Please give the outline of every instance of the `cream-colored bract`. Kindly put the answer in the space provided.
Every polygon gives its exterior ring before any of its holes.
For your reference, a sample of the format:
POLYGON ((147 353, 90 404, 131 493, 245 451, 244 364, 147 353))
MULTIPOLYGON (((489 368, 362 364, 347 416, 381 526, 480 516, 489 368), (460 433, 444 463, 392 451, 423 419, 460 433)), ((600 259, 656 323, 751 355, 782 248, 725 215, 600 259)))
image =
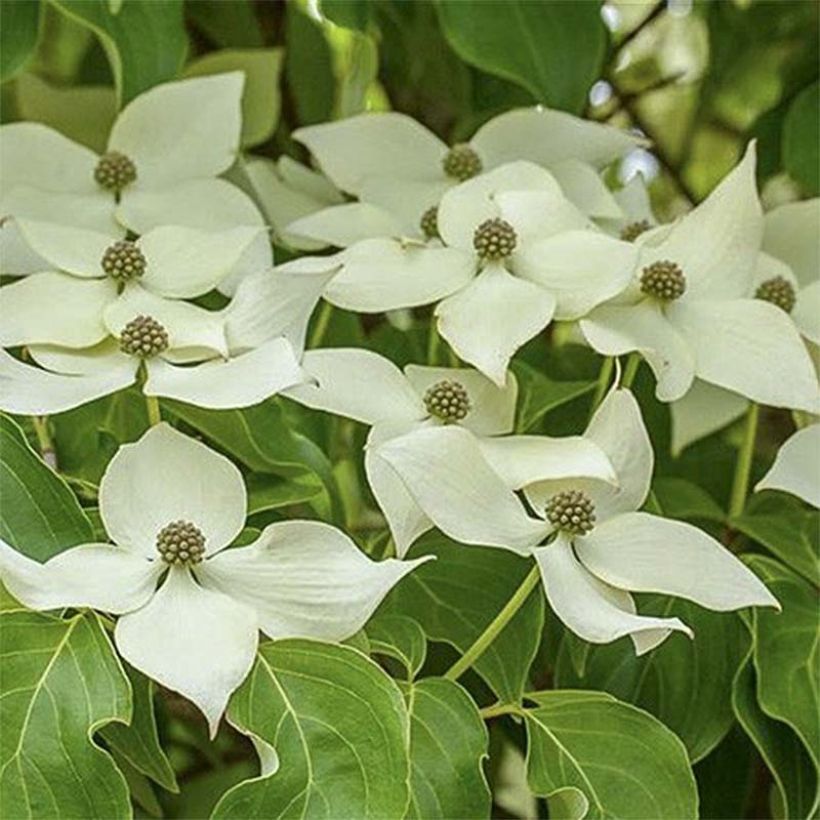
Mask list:
POLYGON ((755 487, 756 492, 767 489, 781 490, 796 496, 816 507, 820 507, 820 423, 815 423, 794 433, 781 447, 771 468, 755 487))
POLYGON ((142 672, 193 701, 206 716, 213 736, 232 692, 242 683, 254 660, 260 630, 272 639, 303 637, 329 641, 339 641, 360 630, 388 591, 406 574, 428 559, 374 562, 360 552, 348 537, 330 525, 313 521, 291 521, 272 524, 249 546, 227 549, 245 526, 247 496, 241 473, 228 459, 163 423, 152 428, 136 443, 122 446, 107 467, 100 486, 100 515, 113 544, 90 544, 68 549, 41 565, 0 541, 0 571, 6 588, 25 605, 38 610, 85 606, 119 616, 113 635, 122 657, 142 672), (156 548, 157 534, 168 524, 181 519, 197 526, 205 538, 205 559, 189 567, 165 565, 156 548))
POLYGON ((511 436, 480 442, 466 434, 445 436, 437 429, 424 429, 380 446, 378 455, 394 469, 418 504, 439 528, 457 541, 506 549, 536 558, 550 605, 567 627, 589 642, 605 643, 630 634, 638 654, 650 650, 675 630, 691 635, 691 630, 677 618, 652 618, 638 615, 630 591, 662 593, 679 596, 720 612, 750 606, 778 606, 777 601, 758 578, 717 541, 695 527, 638 511, 648 496, 653 466, 653 453, 637 402, 629 391, 615 390, 601 403, 584 436, 607 455, 615 477, 595 473, 592 463, 574 475, 558 475, 566 460, 552 464, 544 457, 541 437, 511 436), (565 490, 582 490, 593 503, 597 519, 592 530, 581 536, 555 530, 544 514, 548 499, 565 490), (533 518, 515 493, 525 494, 533 518))

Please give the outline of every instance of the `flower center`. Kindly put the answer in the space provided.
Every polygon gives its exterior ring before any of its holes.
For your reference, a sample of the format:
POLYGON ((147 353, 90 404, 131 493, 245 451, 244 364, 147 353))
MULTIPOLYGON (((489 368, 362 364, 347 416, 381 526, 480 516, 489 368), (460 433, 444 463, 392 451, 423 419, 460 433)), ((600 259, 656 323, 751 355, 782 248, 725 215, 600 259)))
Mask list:
POLYGON ((755 298, 770 302, 790 314, 795 305, 796 299, 796 295, 794 287, 787 279, 781 276, 777 276, 763 282, 757 289, 755 293, 755 298))
POLYGON ((128 156, 116 151, 111 151, 101 156, 94 171, 94 179, 103 188, 118 193, 137 179, 137 170, 135 164, 128 156))
POLYGON ((437 206, 432 206, 424 212, 420 220, 420 228, 425 238, 429 240, 439 237, 438 224, 437 220, 438 214, 438 210, 437 206))
POLYGON ((620 236, 621 240, 628 242, 634 242, 639 236, 647 231, 651 228, 651 224, 646 220, 644 219, 627 224, 621 231, 620 236))
POLYGON ((640 280, 640 290, 648 295, 664 301, 672 301, 678 299, 686 292, 686 279, 684 273, 676 263, 666 260, 658 261, 643 269, 640 280))
POLYGON ((486 259, 500 259, 510 256, 515 249, 517 242, 517 236, 515 230, 511 224, 505 220, 498 218, 494 218, 483 221, 474 231, 473 244, 478 255, 486 259))
POLYGON ((546 507, 547 520, 559 530, 574 535, 584 535, 593 529, 596 521, 594 502, 583 492, 578 490, 566 490, 553 495, 548 501, 546 507))
POLYGON ((424 404, 429 414, 441 420, 446 424, 458 422, 464 419, 470 411, 471 403, 467 391, 460 382, 448 380, 442 380, 431 386, 424 395, 424 404))
POLYGON ((460 181, 464 181, 477 175, 482 171, 483 165, 481 160, 476 151, 467 144, 461 143, 453 146, 447 153, 442 161, 442 166, 446 175, 460 181))
POLYGON ((178 520, 170 523, 161 529, 156 538, 156 547, 163 561, 169 565, 188 566, 199 563, 203 560, 205 549, 205 538, 201 530, 189 521, 178 520))
POLYGON ((120 348, 124 353, 144 358, 151 358, 166 350, 169 345, 168 333, 162 325, 151 316, 139 315, 128 323, 123 329, 120 338, 120 348))
POLYGON ((146 268, 146 260, 140 248, 133 242, 126 240, 122 240, 114 243, 106 249, 101 261, 102 268, 107 275, 119 282, 125 282, 143 275, 146 268))

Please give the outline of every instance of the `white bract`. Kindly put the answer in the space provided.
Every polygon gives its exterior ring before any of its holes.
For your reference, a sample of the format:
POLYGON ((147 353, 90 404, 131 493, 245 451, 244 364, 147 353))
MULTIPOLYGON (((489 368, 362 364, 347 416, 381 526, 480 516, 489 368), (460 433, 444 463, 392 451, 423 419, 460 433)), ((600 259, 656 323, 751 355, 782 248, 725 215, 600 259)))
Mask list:
MULTIPOLYGON (((284 276, 266 269, 244 278, 228 306, 215 312, 184 301, 164 298, 138 285, 128 285, 120 296, 110 280, 79 279, 59 274, 36 274, 2 289, 4 317, 12 307, 6 293, 48 277, 46 284, 57 278, 66 292, 83 289, 79 299, 50 306, 48 293, 34 293, 29 302, 19 298, 20 312, 4 322, 3 343, 8 346, 26 344, 29 356, 43 369, 32 367, 0 350, 0 407, 8 412, 35 415, 58 413, 132 385, 144 368, 143 392, 215 409, 252 406, 284 388, 302 382, 305 376, 298 362, 309 317, 327 281, 327 274, 284 276), (88 286, 99 288, 111 303, 86 301, 88 286), (88 339, 69 335, 85 316, 88 339), (39 320, 38 311, 65 318, 50 325, 39 320)), ((211 247, 210 261, 220 259, 212 244, 220 235, 209 236, 202 250, 211 247)), ((199 271, 207 273, 207 263, 203 257, 199 271)), ((180 286, 184 277, 173 279, 180 286)))
POLYGON ((755 185, 755 154, 753 144, 740 164, 715 189, 706 200, 674 224, 662 226, 638 238, 640 275, 629 292, 611 303, 598 307, 580 323, 588 342, 600 353, 613 356, 639 350, 656 375, 658 399, 671 402, 686 395, 696 376, 709 383, 732 390, 755 401, 774 406, 816 411, 820 402, 817 379, 810 360, 794 324, 783 310, 765 301, 749 297, 763 230, 763 221, 755 185))
MULTIPOLYGON (((445 437, 456 430, 479 437, 501 436, 512 432, 518 388, 514 375, 510 372, 501 388, 473 369, 407 365, 403 373, 389 360, 372 351, 355 349, 308 350, 301 363, 312 380, 285 391, 285 395, 307 406, 351 418, 372 427, 367 440, 364 464, 370 487, 386 518, 399 556, 403 556, 415 540, 432 527, 433 523, 392 470, 379 456, 379 447, 385 442, 425 428, 436 427, 445 437)), ((607 459, 595 444, 577 436, 560 439, 542 439, 544 470, 553 470, 555 476, 612 474, 607 459)), ((407 446, 414 446, 412 437, 407 446)))
POLYGON ((815 423, 793 434, 781 447, 771 468, 755 487, 756 491, 767 489, 782 490, 798 497, 816 507, 820 507, 820 423, 815 423))
POLYGON ((227 458, 162 423, 148 431, 137 443, 121 447, 108 466, 100 486, 100 516, 113 543, 94 543, 71 548, 40 565, 0 541, 0 567, 4 584, 18 600, 37 611, 86 606, 118 617, 113 637, 122 656, 138 670, 193 701, 206 716, 213 736, 231 693, 243 682, 255 659, 259 630, 272 639, 303 637, 335 642, 351 636, 364 625, 387 592, 406 574, 425 560, 372 562, 347 537, 333 526, 313 521, 291 521, 271 524, 248 547, 228 548, 244 528, 248 501, 241 473, 227 458))
POLYGON ((461 543, 494 546, 536 558, 548 601, 563 624, 587 641, 602 644, 630 634, 638 655, 656 646, 673 631, 692 633, 679 619, 638 616, 630 591, 664 593, 684 598, 720 612, 754 605, 779 606, 760 580, 717 541, 693 526, 638 511, 648 495, 653 468, 653 453, 636 400, 627 390, 616 390, 602 403, 584 434, 608 455, 618 480, 615 486, 596 476, 557 480, 546 471, 539 437, 517 436, 480 441, 465 434, 444 436, 441 430, 425 429, 388 442, 379 449, 379 456, 391 465, 415 499, 440 529, 461 543), (526 507, 516 493, 524 493, 526 507))

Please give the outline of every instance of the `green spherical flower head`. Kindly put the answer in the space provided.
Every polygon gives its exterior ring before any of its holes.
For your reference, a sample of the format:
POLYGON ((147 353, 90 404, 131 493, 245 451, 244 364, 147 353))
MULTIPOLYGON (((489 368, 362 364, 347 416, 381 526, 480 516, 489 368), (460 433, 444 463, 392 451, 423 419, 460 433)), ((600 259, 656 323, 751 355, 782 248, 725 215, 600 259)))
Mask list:
POLYGON ((796 295, 794 287, 785 277, 777 276, 763 282, 757 289, 755 293, 755 298, 770 302, 790 314, 796 304, 796 295))
POLYGON ((156 547, 163 561, 168 565, 189 566, 199 563, 203 560, 205 549, 205 538, 200 529, 190 522, 183 520, 178 520, 170 523, 161 529, 156 538, 156 547))
POLYGON ((139 315, 128 323, 123 329, 120 338, 120 348, 124 353, 146 359, 151 358, 165 351, 169 345, 168 333, 162 325, 151 316, 139 315))
POLYGON ((438 224, 437 220, 438 214, 438 210, 437 206, 432 206, 424 212, 420 220, 420 228, 422 233, 426 239, 430 239, 439 238, 438 224))
POLYGON ((620 232, 620 237, 623 241, 630 242, 634 242, 639 236, 647 231, 651 228, 651 224, 645 219, 627 224, 620 232))
POLYGON ((460 181, 464 181, 478 175, 482 170, 483 166, 480 158, 474 149, 467 144, 461 143, 452 147, 445 156, 442 162, 443 169, 446 175, 460 181))
POLYGON ((471 404, 468 393, 462 384, 456 381, 448 380, 442 380, 431 386, 424 395, 424 402, 428 413, 447 424, 459 422, 465 418, 471 409, 471 404))
POLYGON ((121 240, 108 247, 104 253, 101 263, 104 272, 118 282, 125 282, 142 276, 146 268, 146 260, 140 248, 133 242, 125 240, 121 240))
POLYGON ((596 518, 594 505, 592 501, 584 492, 577 490, 570 490, 557 493, 550 498, 546 507, 547 520, 559 530, 572 535, 583 535, 591 531, 594 527, 596 518))
POLYGON ((515 249, 517 242, 517 236, 515 230, 511 224, 505 220, 498 218, 493 218, 484 221, 475 230, 473 240, 474 247, 479 256, 486 259, 500 259, 510 256, 515 249))
POLYGON ((676 263, 666 260, 662 260, 644 268, 640 280, 640 288, 643 293, 663 301, 672 301, 678 299, 686 292, 686 279, 681 269, 676 263))
POLYGON ((137 170, 133 161, 125 155, 116 151, 110 151, 100 157, 94 172, 94 179, 103 188, 118 193, 137 179, 137 170))

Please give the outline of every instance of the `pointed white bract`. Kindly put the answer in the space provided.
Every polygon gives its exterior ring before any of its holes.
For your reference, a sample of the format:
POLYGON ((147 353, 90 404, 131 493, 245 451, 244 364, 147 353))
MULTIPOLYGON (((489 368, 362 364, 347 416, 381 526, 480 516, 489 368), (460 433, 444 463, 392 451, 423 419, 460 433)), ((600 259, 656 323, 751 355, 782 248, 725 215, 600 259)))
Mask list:
POLYGON ((393 469, 432 522, 455 540, 507 549, 535 556, 551 607, 567 627, 586 640, 601 644, 629 634, 639 654, 653 648, 673 631, 692 632, 678 618, 649 618, 637 614, 630 592, 656 592, 678 596, 718 611, 779 604, 760 580, 722 545, 694 526, 639 512, 648 495, 653 468, 653 453, 636 400, 627 390, 614 390, 596 411, 580 446, 560 452, 569 442, 514 436, 480 442, 463 431, 445 438, 441 429, 424 429, 381 445, 377 453, 393 469), (523 506, 516 492, 525 494, 529 506, 523 506))
POLYGON ((781 490, 796 496, 816 507, 820 507, 820 423, 815 423, 796 432, 782 445, 771 468, 755 487, 756 492, 767 489, 781 490))
POLYGON ((228 459, 163 423, 150 429, 138 442, 121 447, 106 469, 100 487, 100 515, 113 544, 90 544, 68 549, 41 565, 0 541, 0 577, 9 591, 24 604, 39 611, 84 606, 119 615, 113 638, 122 656, 137 669, 193 701, 203 712, 214 735, 229 698, 248 673, 255 658, 259 630, 273 639, 305 637, 336 641, 349 637, 363 626, 385 595, 402 577, 424 561, 370 560, 342 533, 329 525, 308 521, 291 521, 270 525, 251 546, 227 549, 244 527, 248 500, 241 473, 228 459), (188 534, 174 546, 176 561, 167 561, 169 525, 188 534))

